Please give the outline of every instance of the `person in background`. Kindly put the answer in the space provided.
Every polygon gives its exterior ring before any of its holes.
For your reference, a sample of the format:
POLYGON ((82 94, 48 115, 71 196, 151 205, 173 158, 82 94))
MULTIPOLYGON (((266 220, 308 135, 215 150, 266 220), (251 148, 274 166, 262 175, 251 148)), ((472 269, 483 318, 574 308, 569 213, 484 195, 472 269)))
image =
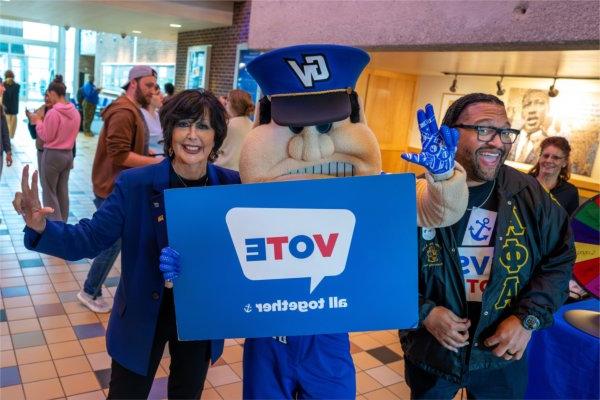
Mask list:
MULTIPOLYGON (((30 249, 70 260, 93 257, 121 238, 123 244, 122 271, 106 335, 107 350, 112 359, 108 399, 139 399, 148 397, 167 342, 170 355, 168 386, 168 399, 197 399, 201 396, 210 360, 216 362, 223 350, 223 340, 178 341, 173 290, 165 286, 168 273, 163 274, 159 268, 160 249, 168 245, 163 193, 165 189, 240 184, 239 173, 211 165, 226 134, 226 112, 213 94, 203 90, 186 90, 174 96, 160 111, 161 122, 165 129, 164 152, 169 156, 157 164, 123 171, 117 178, 112 192, 91 219, 82 219, 75 225, 45 220, 50 210, 40 207, 37 192, 37 174, 33 172, 32 183, 30 188, 28 165, 23 169, 22 184, 23 192, 16 194, 13 203, 15 209, 25 220, 25 246, 30 249)), ((189 212, 198 212, 198 205, 189 204, 189 212)))
POLYGON ((242 90, 235 89, 229 92, 227 97, 224 99, 225 107, 229 116, 227 136, 219 153, 219 156, 215 162, 216 165, 238 171, 239 169, 239 161, 243 142, 246 135, 252 128, 253 122, 248 117, 254 113, 254 106, 250 94, 242 90))
MULTIPOLYGON (((43 174, 42 167, 42 159, 44 144, 40 137, 37 134, 36 129, 36 125, 31 122, 31 119, 28 124, 28 128, 30 135, 35 141, 35 145, 37 152, 38 174, 41 182, 43 174)), ((48 94, 47 90, 44 95, 44 104, 34 111, 33 114, 37 115, 42 122, 47 112, 52 108, 52 104, 50 100, 48 94)), ((75 157, 75 149, 76 147, 74 143, 73 152, 73 157, 75 157)), ((27 110, 25 113, 29 115, 27 110)))
MULTIPOLYGON (((569 182, 571 165, 570 158, 571 147, 567 139, 559 136, 552 136, 543 140, 540 145, 540 156, 537 163, 529 172, 530 175, 534 176, 543 187, 553 195, 556 200, 567 212, 571 216, 579 206, 579 196, 577 188, 569 182)), ((587 296, 587 292, 572 278, 569 283, 569 298, 567 302, 575 301, 587 296)))
POLYGON ((6 70, 4 76, 5 76, 4 87, 5 91, 2 97, 2 103, 5 108, 5 113, 7 121, 9 133, 11 140, 14 136, 16 131, 18 108, 19 110, 19 97, 20 85, 14 81, 14 73, 10 70, 6 70))
POLYGON ((83 86, 83 99, 82 103, 83 115, 83 131, 86 136, 93 136, 91 129, 91 125, 93 121, 97 105, 99 101, 99 93, 103 88, 97 88, 94 84, 94 77, 90 76, 88 81, 83 86))
POLYGON ((570 179, 570 156, 571 148, 568 140, 563 137, 557 136, 552 136, 543 140, 540 145, 540 156, 538 161, 535 165, 529 172, 530 175, 534 176, 543 187, 552 194, 561 206, 566 210, 569 215, 572 215, 579 205, 579 197, 577 188, 572 184, 567 181, 570 179))
POLYGON ((175 88, 173 84, 169 82, 168 82, 164 84, 164 100, 166 100, 174 95, 175 91, 175 88))
POLYGON ((155 92, 147 105, 141 109, 144 119, 148 127, 149 133, 149 148, 150 154, 163 154, 162 148, 163 134, 158 111, 162 107, 164 96, 157 84, 155 87, 155 92))
POLYGON ((44 171, 41 181, 43 192, 43 202, 45 207, 50 207, 54 211, 48 215, 48 219, 66 222, 69 214, 69 204, 68 181, 73 162, 73 149, 80 124, 80 114, 73 104, 66 100, 66 88, 61 75, 57 75, 52 83, 48 86, 47 95, 52 107, 42 119, 36 114, 27 112, 29 119, 36 127, 37 136, 44 142, 44 149, 41 160, 42 170, 44 171))
MULTIPOLYGON (((0 177, 1 177, 3 165, 3 154, 6 153, 6 162, 7 168, 11 166, 13 161, 12 156, 10 138, 6 117, 4 112, 4 108, 0 105, 0 177)), ((2 81, 0 78, 0 97, 2 97, 4 90, 4 86, 2 81)))
MULTIPOLYGON (((126 93, 119 97, 101 112, 104 124, 100 133, 92 170, 92 181, 95 198, 94 203, 98 210, 113 190, 116 179, 119 173, 129 168, 139 167, 160 162, 162 158, 149 156, 149 133, 147 125, 144 121, 141 109, 150 103, 155 92, 157 72, 147 65, 136 65, 130 69, 128 76, 128 82, 122 86, 126 93)), ((121 240, 117 238, 112 244, 95 257, 82 288, 77 297, 85 306, 97 313, 110 313, 111 307, 102 297, 102 292, 101 288, 121 249, 121 240)))

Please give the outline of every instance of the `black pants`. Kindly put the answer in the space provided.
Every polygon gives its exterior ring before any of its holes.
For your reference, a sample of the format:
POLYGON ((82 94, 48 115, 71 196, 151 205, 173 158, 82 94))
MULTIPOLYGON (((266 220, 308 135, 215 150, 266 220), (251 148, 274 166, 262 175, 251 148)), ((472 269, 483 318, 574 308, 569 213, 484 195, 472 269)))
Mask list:
POLYGON ((461 383, 455 383, 427 372, 405 358, 405 380, 411 391, 411 399, 452 399, 461 388, 466 389, 468 399, 523 399, 526 390, 528 378, 527 362, 525 356, 521 360, 512 362, 508 366, 498 369, 488 369, 473 371, 466 374, 461 383))
POLYGON ((165 288, 151 352, 149 370, 146 376, 140 375, 129 370, 113 359, 110 385, 108 399, 144 399, 148 397, 154 378, 157 369, 163 354, 165 345, 168 341, 171 360, 168 383, 168 399, 198 399, 202 392, 209 365, 210 355, 210 341, 181 341, 177 340, 177 334, 172 290, 165 288))

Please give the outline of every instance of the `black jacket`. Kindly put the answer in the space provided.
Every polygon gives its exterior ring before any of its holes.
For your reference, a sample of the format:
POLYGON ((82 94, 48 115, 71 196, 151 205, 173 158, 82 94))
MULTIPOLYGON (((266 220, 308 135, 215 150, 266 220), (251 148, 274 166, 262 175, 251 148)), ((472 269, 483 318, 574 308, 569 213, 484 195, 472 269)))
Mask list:
POLYGON ((19 97, 20 85, 13 81, 11 84, 7 79, 4 83, 5 91, 2 97, 2 101, 5 108, 6 114, 13 115, 17 115, 19 106, 19 97))
MULTIPOLYGON (((553 313, 561 306, 568 295, 568 285, 575 256, 572 235, 565 210, 555 202, 534 178, 503 165, 497 178, 498 213, 497 218, 497 230, 493 261, 489 281, 483 295, 480 319, 473 338, 469 338, 470 345, 460 349, 458 354, 447 350, 422 326, 415 330, 401 332, 401 342, 406 358, 425 370, 458 383, 464 373, 470 370, 501 368, 511 362, 494 356, 483 342, 494 333, 499 323, 510 315, 524 316, 530 314, 537 316, 541 322, 541 327, 547 327, 553 324, 553 313), (467 354, 470 349, 470 356, 467 364, 467 354)), ((466 318, 468 314, 462 269, 452 227, 435 229, 435 235, 425 234, 419 229, 419 315, 421 323, 435 306, 446 307, 462 318, 466 318)))

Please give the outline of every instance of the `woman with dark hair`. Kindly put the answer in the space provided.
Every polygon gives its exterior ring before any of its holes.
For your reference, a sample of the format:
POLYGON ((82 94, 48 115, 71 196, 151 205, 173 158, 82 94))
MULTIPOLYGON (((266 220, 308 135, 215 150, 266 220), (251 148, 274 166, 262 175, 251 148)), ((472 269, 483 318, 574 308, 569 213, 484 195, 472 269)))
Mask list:
POLYGON ((219 157, 214 163, 220 166, 238 171, 241 152, 243 142, 248 132, 252 129, 253 123, 248 117, 254 113, 254 106, 250 94, 242 90, 235 89, 230 91, 227 96, 223 99, 225 107, 229 116, 228 129, 227 136, 219 153, 219 157))
POLYGON ((69 214, 68 179, 73 163, 73 151, 81 120, 78 110, 65 98, 66 88, 61 75, 57 75, 47 90, 48 101, 53 106, 42 119, 37 113, 26 112, 31 124, 35 125, 37 135, 43 143, 43 151, 41 159, 41 168, 42 172, 41 181, 43 192, 43 202, 46 207, 50 207, 54 211, 47 217, 51 219, 66 222, 69 214))
MULTIPOLYGON (((16 211, 22 215, 26 223, 25 244, 28 249, 71 260, 92 258, 121 238, 122 242, 122 258, 121 277, 115 296, 106 336, 108 352, 113 360, 108 398, 147 398, 167 341, 171 357, 168 398, 200 398, 210 359, 214 362, 222 354, 223 340, 205 341, 178 341, 172 289, 159 269, 159 257, 162 249, 168 246, 163 193, 164 189, 233 184, 240 182, 238 173, 211 165, 226 135, 226 112, 213 93, 202 90, 187 90, 177 94, 161 108, 160 115, 165 137, 164 151, 168 157, 158 164, 125 170, 117 177, 114 189, 91 219, 82 219, 75 225, 45 220, 52 210, 40 206, 38 198, 37 173, 33 174, 30 188, 28 166, 23 169, 22 192, 17 193, 13 202, 16 211)), ((160 257, 179 257, 173 251, 160 257)), ((196 212, 199 205, 190 205, 190 212, 196 212)))
POLYGON ((545 189, 549 191, 563 207, 569 215, 572 215, 579 205, 579 198, 577 188, 568 181, 570 177, 570 156, 571 148, 568 141, 564 137, 556 136, 552 136, 543 140, 540 145, 540 156, 537 163, 528 173, 535 177, 545 189))

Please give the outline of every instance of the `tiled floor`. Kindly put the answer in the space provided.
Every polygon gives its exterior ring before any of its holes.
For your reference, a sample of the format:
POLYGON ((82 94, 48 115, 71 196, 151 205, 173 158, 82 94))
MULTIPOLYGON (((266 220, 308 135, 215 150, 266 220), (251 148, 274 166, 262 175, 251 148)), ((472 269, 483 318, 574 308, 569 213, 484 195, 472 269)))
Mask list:
MULTIPOLYGON (((11 202, 15 191, 20 189, 20 174, 24 164, 36 164, 36 150, 22 122, 13 141, 14 165, 10 168, 4 167, 0 184, 0 387, 0 396, 3 400, 68 398, 73 399, 105 399, 110 375, 110 358, 106 351, 104 336, 109 314, 95 314, 80 304, 75 297, 80 288, 90 266, 90 260, 71 262, 26 250, 23 245, 23 219, 14 212, 11 202)), ((391 331, 351 334, 351 350, 357 373, 357 398, 370 400, 408 398, 410 393, 403 379, 404 362, 396 333, 391 331)), ((202 399, 241 399, 241 389, 243 340, 227 340, 223 356, 209 371, 202 399)), ((70 223, 91 215, 95 209, 92 200, 90 174, 97 139, 79 135, 77 142, 77 155, 70 178, 70 223)), ((166 353, 156 376, 150 398, 157 399, 166 398, 166 379, 170 357, 166 353)), ((119 278, 119 259, 102 289, 109 299, 114 294, 119 278)))

